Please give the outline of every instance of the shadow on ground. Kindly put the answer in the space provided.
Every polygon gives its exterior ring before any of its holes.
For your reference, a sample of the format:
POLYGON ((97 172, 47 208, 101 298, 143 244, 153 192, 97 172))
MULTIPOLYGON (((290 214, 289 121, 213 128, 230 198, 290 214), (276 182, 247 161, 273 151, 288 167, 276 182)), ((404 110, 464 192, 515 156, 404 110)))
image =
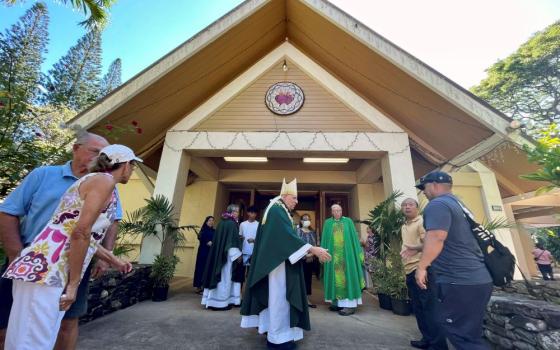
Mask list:
MULTIPOLYGON (((169 300, 162 302, 146 301, 106 316, 81 326, 78 349, 85 350, 113 349, 118 350, 130 350, 159 349, 164 350, 187 349, 197 350, 224 349, 266 349, 266 336, 257 334, 256 330, 239 328, 240 316, 238 308, 221 312, 206 310, 200 305, 200 296, 195 294, 188 279, 178 279, 173 286, 173 292, 169 300)), ((329 311, 327 306, 322 300, 322 291, 318 288, 321 282, 313 281, 316 288, 311 301, 319 305, 317 309, 311 309, 311 331, 305 332, 303 341, 298 342, 298 349, 410 349, 409 341, 420 337, 413 316, 407 317, 397 316, 378 307, 377 299, 364 292, 364 303, 355 315, 344 317, 329 311)))

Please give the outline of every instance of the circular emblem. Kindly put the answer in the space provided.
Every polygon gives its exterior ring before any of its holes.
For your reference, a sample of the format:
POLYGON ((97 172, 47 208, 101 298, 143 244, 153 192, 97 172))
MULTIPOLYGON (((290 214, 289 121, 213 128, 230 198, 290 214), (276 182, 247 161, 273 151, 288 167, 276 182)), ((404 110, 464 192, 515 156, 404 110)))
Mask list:
POLYGON ((278 82, 271 86, 268 90, 265 97, 265 102, 270 111, 279 115, 290 115, 297 112, 303 106, 304 100, 304 94, 302 89, 294 83, 290 82, 278 82))

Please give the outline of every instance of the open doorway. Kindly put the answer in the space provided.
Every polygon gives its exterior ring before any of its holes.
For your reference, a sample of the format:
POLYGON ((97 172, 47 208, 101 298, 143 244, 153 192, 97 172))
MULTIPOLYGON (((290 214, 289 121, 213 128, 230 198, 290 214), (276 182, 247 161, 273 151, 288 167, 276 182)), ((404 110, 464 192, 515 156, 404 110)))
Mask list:
MULTIPOLYGON (((298 194, 298 204, 293 214, 294 225, 298 225, 301 217, 305 214, 309 215, 314 229, 317 233, 319 238, 322 231, 322 225, 325 220, 330 217, 331 213, 330 207, 334 204, 338 204, 342 206, 343 210, 343 215, 348 216, 349 210, 350 196, 349 192, 339 191, 341 192, 317 190, 300 190, 298 194)), ((271 200, 278 195, 279 191, 260 189, 251 189, 235 190, 231 189, 227 198, 229 203, 234 203, 240 205, 240 221, 246 220, 245 214, 247 206, 254 205, 257 209, 259 222, 271 200)))

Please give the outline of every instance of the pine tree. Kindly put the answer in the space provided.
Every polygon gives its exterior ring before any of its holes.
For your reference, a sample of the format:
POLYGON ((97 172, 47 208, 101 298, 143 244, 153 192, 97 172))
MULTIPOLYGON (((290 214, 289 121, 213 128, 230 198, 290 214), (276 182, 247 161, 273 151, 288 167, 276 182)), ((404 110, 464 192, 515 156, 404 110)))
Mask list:
POLYGON ((120 58, 115 59, 109 67, 107 72, 101 81, 101 86, 99 98, 103 97, 110 93, 114 89, 121 85, 122 81, 121 80, 121 73, 122 63, 120 58))
POLYGON ((42 3, 38 3, 33 6, 10 28, 4 34, 0 33, 0 90, 10 105, 6 110, 13 113, 18 108, 24 109, 26 104, 30 104, 37 94, 37 86, 40 76, 40 67, 44 59, 43 54, 47 52, 48 36, 48 15, 46 6, 42 3))
POLYGON ((64 105, 78 112, 83 110, 95 102, 99 94, 100 84, 101 62, 101 34, 98 30, 88 33, 78 40, 77 44, 69 49, 67 54, 60 59, 47 74, 44 85, 48 91, 45 97, 47 104, 58 105, 64 105))
POLYGON ((21 17, 17 23, 0 35, 0 197, 2 197, 21 180, 27 171, 38 165, 37 149, 34 139, 36 135, 36 131, 33 126, 33 121, 35 117, 31 112, 33 103, 38 95, 37 85, 40 79, 40 68, 48 41, 48 24, 49 20, 46 6, 42 3, 36 3, 21 17))

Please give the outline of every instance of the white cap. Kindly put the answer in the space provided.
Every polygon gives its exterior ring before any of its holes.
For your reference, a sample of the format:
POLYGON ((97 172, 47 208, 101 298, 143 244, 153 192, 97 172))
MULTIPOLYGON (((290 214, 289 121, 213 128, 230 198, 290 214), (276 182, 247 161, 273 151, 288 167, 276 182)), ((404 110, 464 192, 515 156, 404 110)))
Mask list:
POLYGON ((110 160, 112 165, 132 161, 142 162, 142 159, 138 158, 131 149, 123 145, 118 144, 114 144, 104 147, 100 152, 100 154, 105 154, 110 160))

